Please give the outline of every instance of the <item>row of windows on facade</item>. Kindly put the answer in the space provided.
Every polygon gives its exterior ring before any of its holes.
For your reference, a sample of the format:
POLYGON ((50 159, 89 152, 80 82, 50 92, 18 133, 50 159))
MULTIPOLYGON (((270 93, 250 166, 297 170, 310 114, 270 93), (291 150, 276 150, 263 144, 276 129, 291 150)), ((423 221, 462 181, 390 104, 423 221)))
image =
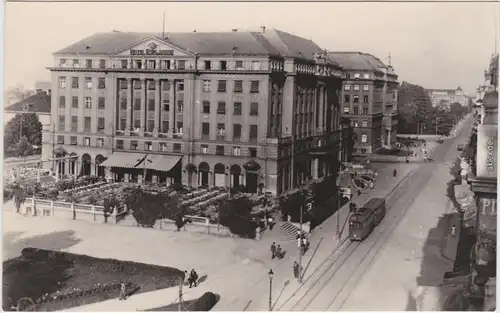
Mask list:
MULTIPOLYGON (((58 122, 59 120, 58 127, 59 131, 65 131, 66 127, 66 116, 62 115, 59 115, 59 117, 58 122)), ((71 116, 71 132, 78 132, 78 122, 79 118, 76 116, 71 116)), ((97 126, 98 132, 103 132, 105 128, 105 118, 103 117, 98 117, 97 122, 97 126)), ((84 132, 91 132, 91 117, 84 117, 84 132)))
MULTIPOLYGON (((360 101, 360 97, 359 95, 355 95, 352 97, 353 103, 359 103, 360 101)), ((344 103, 350 103, 351 101, 351 96, 349 95, 344 95, 344 103)), ((369 97, 368 95, 364 95, 363 98, 363 103, 369 103, 369 97)))
MULTIPOLYGON (((243 80, 235 80, 233 86, 233 92, 238 93, 244 92, 243 84, 243 80)), ((260 81, 250 81, 249 90, 250 93, 259 93, 260 87, 260 81)), ((217 92, 226 92, 228 83, 226 80, 217 80, 217 92)), ((212 80, 203 80, 203 92, 212 92, 212 80)), ((71 77, 71 85, 73 89, 80 88, 80 77, 71 77)), ((88 89, 93 89, 93 81, 92 77, 84 77, 84 86, 88 89)), ((67 88, 67 78, 62 75, 59 79, 59 85, 61 89, 67 88)), ((98 89, 106 89, 105 78, 99 77, 98 80, 98 89)), ((151 80, 147 80, 147 90, 156 90, 156 82, 151 80)), ((166 81, 162 81, 161 89, 164 91, 170 91, 170 82, 166 81)), ((142 82, 136 79, 133 84, 133 89, 142 89, 142 82)), ((124 90, 128 89, 128 83, 124 80, 120 80, 120 89, 124 90)), ((177 85, 177 91, 184 91, 184 84, 180 82, 177 85)))
MULTIPOLYGON (((238 116, 243 114, 243 109, 244 105, 243 102, 233 102, 233 110, 232 114, 238 116)), ((202 101, 201 113, 206 114, 210 114, 213 112, 212 103, 209 101, 202 101)), ((259 113, 259 102, 251 102, 249 106, 249 110, 248 114, 251 116, 257 116, 259 113)), ((223 115, 227 114, 226 101, 218 101, 217 104, 216 114, 223 115)), ((138 111, 142 109, 142 99, 138 98, 133 98, 133 110, 138 111)), ((147 99, 147 111, 155 111, 156 105, 156 99, 147 99)), ((163 99, 162 102, 161 111, 170 112, 170 99, 163 99)), ((183 112, 184 106, 184 100, 177 100, 175 111, 179 113, 183 112)), ((128 100, 125 98, 120 98, 120 109, 125 111, 128 107, 128 100)))
MULTIPOLYGON (((225 155, 225 146, 219 145, 215 145, 215 155, 225 155)), ((200 145, 200 154, 214 154, 210 150, 209 145, 200 145)), ((236 146, 231 149, 232 153, 230 154, 233 156, 241 156, 241 147, 236 146)), ((168 148, 166 143, 163 142, 158 144, 158 151, 163 152, 168 152, 168 148)), ((143 150, 149 151, 153 151, 153 146, 152 142, 146 141, 144 143, 143 150)), ((130 150, 139 150, 139 145, 138 141, 132 140, 130 143, 130 150)), ((183 146, 179 143, 174 143, 172 147, 174 152, 181 152, 183 146)), ((248 155, 251 157, 257 157, 257 148, 248 148, 248 155)), ((91 146, 91 137, 83 137, 83 146, 91 146)), ((104 138, 96 138, 96 147, 104 147, 104 138)), ((124 140, 116 140, 116 149, 124 149, 124 140)), ((65 137, 60 134, 57 138, 57 144, 65 145, 65 137)), ((70 145, 77 145, 78 141, 77 136, 70 136, 70 145)))
MULTIPOLYGON (((359 73, 346 73, 346 77, 347 79, 352 78, 361 78, 361 74, 359 73)), ((364 79, 370 79, 370 74, 368 73, 364 73, 363 76, 364 79)))
MULTIPOLYGON (((354 84, 353 86, 353 90, 355 91, 359 91, 360 89, 360 85, 358 84, 354 84)), ((349 84, 345 84, 344 86, 344 90, 348 91, 351 90, 351 85, 349 84)), ((365 91, 369 91, 370 89, 369 85, 365 85, 367 84, 363 85, 363 90, 365 91)))
MULTIPOLYGON (((369 110, 368 107, 363 107, 361 112, 361 114, 358 106, 355 106, 354 105, 352 114, 355 115, 367 115, 369 114, 369 110)), ((344 107, 344 113, 350 113, 350 108, 348 107, 344 107)))
MULTIPOLYGON (((121 69, 131 68, 136 69, 171 69, 186 70, 186 60, 177 60, 173 62, 170 60, 149 60, 135 59, 129 60, 123 59, 119 60, 121 69)), ((203 63, 205 70, 229 70, 228 61, 223 60, 217 61, 205 60, 203 63)), ((234 63, 234 70, 245 70, 243 60, 236 60, 234 63)), ((261 61, 251 61, 251 70, 261 70, 261 61)), ((85 59, 85 68, 89 69, 94 67, 94 60, 90 59, 85 59)), ((100 59, 98 62, 98 68, 107 68, 107 63, 105 59, 100 59)), ((72 59, 72 68, 81 68, 79 59, 72 59)), ((59 62, 60 67, 66 67, 68 63, 66 59, 60 59, 59 62)), ((112 67, 116 67, 114 63, 113 63, 112 67)))
MULTIPOLYGON (((92 97, 84 97, 84 108, 89 109, 93 108, 92 107, 92 97)), ((79 97, 77 96, 72 96, 72 100, 71 105, 72 108, 78 108, 79 106, 79 97)), ((105 109, 105 97, 98 97, 98 109, 105 109)), ((66 97, 64 96, 59 96, 59 108, 66 108, 66 97)))

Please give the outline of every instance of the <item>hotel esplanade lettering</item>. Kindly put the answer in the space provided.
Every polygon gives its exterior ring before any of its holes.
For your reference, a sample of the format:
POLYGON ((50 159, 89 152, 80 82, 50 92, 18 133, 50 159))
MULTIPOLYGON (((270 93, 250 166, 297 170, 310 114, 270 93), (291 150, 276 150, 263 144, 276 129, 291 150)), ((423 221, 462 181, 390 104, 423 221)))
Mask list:
POLYGON ((163 55, 170 56, 174 55, 174 50, 157 50, 158 47, 156 43, 153 42, 148 45, 148 49, 143 50, 139 49, 131 49, 130 51, 130 55, 163 55))

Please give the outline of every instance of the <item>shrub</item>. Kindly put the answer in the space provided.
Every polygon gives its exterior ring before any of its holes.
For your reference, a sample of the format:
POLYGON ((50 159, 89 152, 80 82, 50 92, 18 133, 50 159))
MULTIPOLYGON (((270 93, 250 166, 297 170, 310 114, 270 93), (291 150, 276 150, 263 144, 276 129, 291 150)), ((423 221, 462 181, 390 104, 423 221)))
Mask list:
POLYGON ((169 195, 165 193, 161 193, 154 195, 142 192, 136 199, 136 201, 130 202, 129 208, 132 212, 132 214, 138 224, 144 227, 153 227, 157 220, 166 218, 174 220, 179 216, 183 214, 183 209, 180 205, 177 198, 169 195))
POLYGON ((220 204, 219 211, 220 224, 229 228, 232 233, 244 238, 255 238, 257 225, 252 219, 251 215, 252 207, 252 202, 245 196, 227 199, 220 204))
POLYGON ((214 293, 210 292, 206 292, 199 298, 188 307, 187 310, 192 311, 209 311, 214 307, 218 300, 216 295, 214 293))

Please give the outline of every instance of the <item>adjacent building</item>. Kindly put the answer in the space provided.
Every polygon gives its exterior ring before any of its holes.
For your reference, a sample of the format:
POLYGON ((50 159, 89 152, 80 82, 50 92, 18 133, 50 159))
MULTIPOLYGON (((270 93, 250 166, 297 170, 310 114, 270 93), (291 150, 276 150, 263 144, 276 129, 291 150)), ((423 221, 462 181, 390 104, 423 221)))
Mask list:
POLYGON ((476 147, 476 153, 471 162, 472 171, 469 175, 469 183, 474 194, 477 211, 476 218, 476 241, 472 254, 473 258, 472 275, 472 289, 475 299, 480 299, 481 309, 487 311, 494 311, 496 307, 496 260, 497 222, 497 191, 498 169, 497 157, 498 145, 498 62, 499 58, 497 54, 491 60, 489 68, 485 73, 485 87, 477 104, 480 109, 476 114, 477 124, 475 140, 472 144, 476 147))
POLYGON ((342 81, 342 68, 314 42, 279 30, 261 28, 259 32, 239 31, 212 33, 197 32, 164 34, 119 32, 97 33, 54 53, 54 64, 49 67, 53 87, 51 111, 54 127, 43 134, 43 159, 55 157, 57 176, 93 174, 126 181, 176 182, 198 186, 244 187, 249 193, 260 189, 278 194, 302 184, 309 179, 336 173, 335 162, 340 156, 340 100, 342 81))
POLYGON ((377 58, 370 54, 359 52, 331 52, 327 54, 344 68, 344 78, 341 96, 342 106, 342 115, 350 120, 354 135, 354 145, 352 149, 352 155, 363 155, 375 152, 381 148, 391 148, 396 139, 397 121, 397 106, 398 78, 391 65, 386 65, 377 58))
POLYGON ((456 102, 460 103, 464 107, 468 105, 468 95, 462 90, 460 86, 455 89, 428 89, 426 90, 431 101, 433 107, 440 106, 445 106, 449 108, 452 104, 456 102))
POLYGON ((22 100, 12 104, 4 108, 4 125, 18 114, 34 113, 38 115, 39 119, 42 124, 43 129, 49 129, 51 124, 51 93, 50 89, 45 91, 37 90, 36 94, 30 96, 22 100))

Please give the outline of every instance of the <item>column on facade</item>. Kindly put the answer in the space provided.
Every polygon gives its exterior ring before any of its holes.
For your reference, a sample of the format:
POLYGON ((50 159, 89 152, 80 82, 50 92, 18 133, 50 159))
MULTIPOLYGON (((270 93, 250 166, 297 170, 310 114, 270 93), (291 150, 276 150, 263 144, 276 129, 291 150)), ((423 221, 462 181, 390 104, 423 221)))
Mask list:
POLYGON ((324 101, 322 85, 320 85, 320 86, 316 88, 317 95, 316 99, 317 98, 319 102, 318 112, 316 113, 319 115, 318 122, 319 120, 319 125, 317 125, 321 130, 322 132, 324 129, 324 101))
POLYGON ((132 126, 132 120, 131 122, 132 116, 132 105, 133 107, 132 100, 132 94, 133 90, 132 81, 131 79, 127 78, 127 110, 126 129, 129 132, 132 126))
POLYGON ((174 121, 175 101, 175 80, 171 80, 170 83, 169 103, 169 114, 168 112, 169 120, 169 128, 168 132, 172 134, 174 133, 175 128, 174 121))
POLYGON ((161 130, 160 113, 161 115, 161 80, 157 79, 156 81, 155 79, 155 101, 154 122, 154 128, 153 133, 158 134, 161 130))
POLYGON ((140 118, 140 132, 144 132, 145 130, 145 123, 146 125, 145 119, 147 112, 147 101, 146 97, 147 91, 147 82, 145 79, 141 79, 141 99, 140 118))
POLYGON ((318 179, 319 177, 319 162, 318 158, 313 158, 312 161, 312 173, 313 179, 318 179))

